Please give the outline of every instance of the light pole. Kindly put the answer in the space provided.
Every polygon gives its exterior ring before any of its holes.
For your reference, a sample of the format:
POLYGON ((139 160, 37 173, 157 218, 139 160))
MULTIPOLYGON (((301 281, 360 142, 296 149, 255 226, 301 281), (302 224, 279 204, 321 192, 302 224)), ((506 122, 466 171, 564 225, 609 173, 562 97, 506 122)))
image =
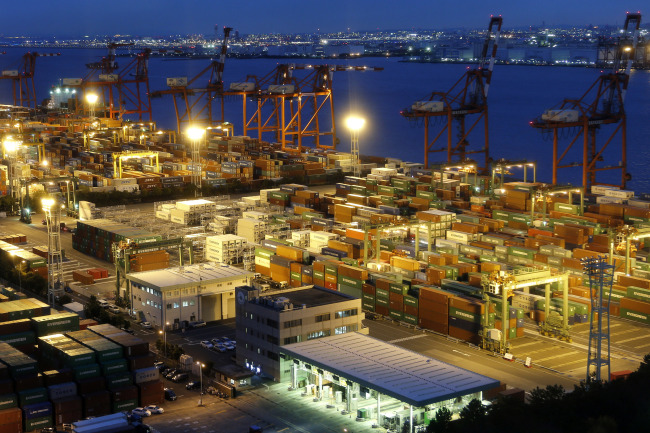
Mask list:
POLYGON ((15 140, 10 137, 8 137, 3 140, 4 155, 8 158, 9 165, 8 170, 9 190, 9 194, 12 199, 12 208, 11 210, 13 215, 14 209, 14 178, 13 173, 16 160, 17 152, 22 143, 22 142, 15 140))
POLYGON ((98 99, 98 95, 94 93, 89 93, 87 94, 86 94, 85 98, 88 103, 90 108, 89 113, 90 117, 95 117, 94 108, 95 105, 98 99))
POLYGON ((201 139, 205 133, 205 129, 197 127, 190 127, 187 131, 188 136, 191 140, 192 152, 192 183, 196 186, 195 197, 198 197, 201 186, 201 182, 202 168, 200 164, 199 144, 201 139))
POLYGON ((346 125, 351 133, 351 150, 353 162, 353 170, 354 176, 360 176, 359 156, 360 158, 359 149, 359 133, 365 124, 365 119, 359 117, 351 116, 346 119, 346 125))
POLYGON ((199 365, 200 373, 200 395, 199 406, 203 406, 202 401, 203 392, 202 377, 202 369, 203 369, 205 365, 200 362, 197 361, 197 365, 199 365))

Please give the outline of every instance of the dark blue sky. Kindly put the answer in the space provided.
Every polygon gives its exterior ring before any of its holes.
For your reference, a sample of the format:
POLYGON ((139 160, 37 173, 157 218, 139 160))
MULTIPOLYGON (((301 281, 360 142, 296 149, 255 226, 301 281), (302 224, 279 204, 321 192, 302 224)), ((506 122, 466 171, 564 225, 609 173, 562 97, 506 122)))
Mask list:
POLYGON ((229 0, 45 0, 3 1, 0 13, 0 34, 7 36, 20 35, 54 35, 58 36, 108 34, 154 35, 198 33, 211 34, 215 24, 231 26, 243 33, 290 33, 324 31, 391 29, 419 28, 480 27, 487 26, 489 14, 501 14, 504 18, 504 26, 517 27, 540 24, 544 21, 547 25, 562 24, 581 26, 592 24, 622 25, 626 10, 638 10, 649 3, 645 0, 632 0, 628 2, 613 0, 415 0, 408 1, 398 0, 229 0))

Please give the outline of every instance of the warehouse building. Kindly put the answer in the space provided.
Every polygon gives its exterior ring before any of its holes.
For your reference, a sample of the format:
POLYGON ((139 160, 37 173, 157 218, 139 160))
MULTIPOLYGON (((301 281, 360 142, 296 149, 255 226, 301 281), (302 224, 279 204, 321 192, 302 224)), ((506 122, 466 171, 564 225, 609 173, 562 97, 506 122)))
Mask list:
POLYGON ((196 321, 212 321, 233 318, 235 314, 235 287, 248 284, 253 277, 253 273, 227 265, 211 264, 199 264, 187 266, 127 274, 127 278, 131 293, 131 302, 134 310, 140 310, 144 316, 144 320, 151 322, 154 326, 161 327, 165 324, 174 329, 186 326, 187 322, 196 321))
POLYGON ((291 373, 290 366, 282 362, 279 355, 282 346, 289 344, 316 339, 332 335, 337 335, 361 330, 364 316, 361 310, 361 300, 343 293, 315 287, 307 286, 282 290, 261 292, 251 287, 240 287, 236 288, 237 306, 237 347, 236 358, 239 365, 244 366, 259 374, 272 377, 277 381, 287 380, 291 373))
POLYGON ((456 414, 473 399, 482 400, 482 392, 499 386, 499 381, 402 348, 358 332, 352 332, 314 340, 301 342, 281 347, 279 352, 282 368, 289 369, 290 392, 302 391, 312 398, 309 404, 320 405, 324 408, 338 408, 344 415, 351 414, 359 421, 369 421, 393 431, 401 431, 407 422, 412 426, 409 432, 418 431, 415 426, 426 424, 440 408, 445 407, 456 414))

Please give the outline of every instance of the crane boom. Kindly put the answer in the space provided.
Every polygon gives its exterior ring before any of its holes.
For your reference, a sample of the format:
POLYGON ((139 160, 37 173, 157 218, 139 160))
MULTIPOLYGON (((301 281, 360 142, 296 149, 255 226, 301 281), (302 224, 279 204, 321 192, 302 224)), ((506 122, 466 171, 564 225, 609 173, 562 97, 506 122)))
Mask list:
POLYGON ((484 97, 487 98, 493 69, 496 58, 502 23, 503 21, 501 16, 497 17, 492 16, 490 21, 487 34, 483 46, 481 58, 481 62, 479 65, 479 69, 483 69, 485 78, 484 93, 484 97), (494 32, 494 40, 488 66, 487 71, 484 70, 486 58, 490 43, 494 25, 498 26, 494 32))

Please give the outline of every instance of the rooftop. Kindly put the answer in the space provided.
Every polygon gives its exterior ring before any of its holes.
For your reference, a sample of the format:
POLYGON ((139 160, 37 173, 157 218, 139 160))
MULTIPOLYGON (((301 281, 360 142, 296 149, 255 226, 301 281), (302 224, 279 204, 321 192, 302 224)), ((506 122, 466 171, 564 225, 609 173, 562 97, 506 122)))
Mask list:
POLYGON ((151 288, 166 289, 172 289, 194 285, 203 284, 208 284, 222 280, 226 280, 244 277, 252 277, 254 273, 228 265, 226 265, 204 263, 200 264, 149 271, 129 273, 126 279, 142 284, 151 288))
MULTIPOLYGON (((267 298, 272 301, 280 300, 284 297, 286 303, 293 304, 293 308, 301 308, 304 304, 307 308, 331 304, 358 298, 352 297, 342 293, 326 289, 306 286, 306 287, 293 288, 268 292, 261 292, 259 298, 267 298)), ((275 302, 271 302, 270 307, 280 309, 275 302)))
POLYGON ((493 388, 499 385, 499 381, 402 348, 357 332, 353 332, 282 346, 281 352, 354 382, 417 407, 421 407, 438 402, 493 388))

